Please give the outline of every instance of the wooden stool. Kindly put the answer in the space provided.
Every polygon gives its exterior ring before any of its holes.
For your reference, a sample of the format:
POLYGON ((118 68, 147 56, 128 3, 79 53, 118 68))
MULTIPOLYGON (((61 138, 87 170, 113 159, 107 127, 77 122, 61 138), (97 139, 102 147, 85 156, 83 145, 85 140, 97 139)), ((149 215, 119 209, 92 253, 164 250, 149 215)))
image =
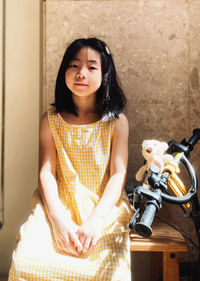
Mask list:
POLYGON ((147 252, 151 252, 151 281, 156 281, 159 277, 163 271, 163 281, 179 281, 179 252, 187 252, 187 245, 184 239, 180 233, 169 226, 161 222, 157 222, 155 221, 152 226, 152 233, 151 237, 147 238, 140 236, 133 230, 130 232, 130 236, 131 242, 130 251, 136 252, 138 251, 147 252))

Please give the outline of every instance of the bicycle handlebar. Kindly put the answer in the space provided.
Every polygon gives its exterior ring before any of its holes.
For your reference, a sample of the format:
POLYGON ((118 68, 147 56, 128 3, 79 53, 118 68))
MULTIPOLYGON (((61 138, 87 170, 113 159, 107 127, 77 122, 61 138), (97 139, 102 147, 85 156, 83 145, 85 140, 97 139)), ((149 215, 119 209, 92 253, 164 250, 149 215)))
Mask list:
POLYGON ((186 195, 179 197, 175 197, 167 194, 162 191, 167 188, 166 184, 171 173, 167 171, 163 174, 159 176, 155 173, 153 168, 150 176, 148 180, 150 184, 154 189, 154 191, 147 190, 140 186, 135 189, 135 192, 140 198, 144 196, 149 200, 146 203, 146 208, 139 223, 135 221, 139 218, 139 209, 137 209, 135 214, 134 214, 129 226, 132 229, 135 224, 135 229, 138 234, 142 236, 147 237, 151 235, 152 233, 151 225, 154 219, 156 213, 161 207, 162 200, 168 203, 177 204, 183 204, 191 201, 194 196, 197 192, 198 187, 196 175, 194 169, 191 164, 187 157, 189 157, 189 153, 193 150, 193 146, 199 141, 200 137, 200 129, 196 129, 193 131, 193 135, 187 143, 184 139, 181 144, 174 141, 169 142, 169 149, 171 153, 176 152, 181 152, 179 159, 183 164, 186 168, 188 172, 191 179, 191 187, 186 195))
POLYGON ((183 153, 187 156, 185 157, 189 157, 190 152, 192 151, 194 146, 200 139, 200 129, 195 129, 194 128, 192 137, 190 138, 188 142, 184 139, 183 139, 181 143, 176 142, 178 141, 173 140, 169 141, 169 147, 167 151, 170 155, 171 154, 175 152, 185 152, 183 153))
MULTIPOLYGON (((135 223, 135 229, 138 234, 145 237, 149 237, 152 233, 151 225, 154 219, 156 212, 160 209, 162 201, 165 201, 169 203, 176 204, 183 204, 188 202, 191 201, 192 197, 197 193, 197 180, 194 169, 193 168, 189 161, 185 156, 186 155, 182 154, 180 159, 186 167, 189 173, 191 179, 192 185, 188 194, 182 197, 176 197, 168 195, 161 190, 160 185, 159 187, 157 182, 157 186, 156 188, 153 192, 145 189, 141 186, 136 188, 135 193, 140 196, 144 196, 149 199, 146 204, 147 206, 144 212, 140 221, 140 222, 135 223)), ((129 225, 130 228, 133 228, 133 219, 129 225)))

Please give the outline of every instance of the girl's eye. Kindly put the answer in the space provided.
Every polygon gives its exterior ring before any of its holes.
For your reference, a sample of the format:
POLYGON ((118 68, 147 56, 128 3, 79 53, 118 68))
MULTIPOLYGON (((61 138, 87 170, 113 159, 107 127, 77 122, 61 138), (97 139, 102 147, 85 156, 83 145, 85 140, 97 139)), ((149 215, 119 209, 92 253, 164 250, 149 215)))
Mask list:
POLYGON ((74 68, 78 67, 78 65, 76 64, 70 64, 69 67, 74 68))
POLYGON ((93 66, 90 66, 89 69, 92 70, 96 70, 97 68, 93 66))

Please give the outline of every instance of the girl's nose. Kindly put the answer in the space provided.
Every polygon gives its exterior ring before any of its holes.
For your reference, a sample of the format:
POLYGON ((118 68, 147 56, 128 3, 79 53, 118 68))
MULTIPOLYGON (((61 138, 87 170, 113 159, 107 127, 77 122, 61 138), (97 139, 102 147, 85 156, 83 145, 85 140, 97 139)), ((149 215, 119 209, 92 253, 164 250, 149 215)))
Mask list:
POLYGON ((85 78, 86 76, 86 71, 83 67, 81 68, 80 68, 76 76, 78 79, 85 78))
POLYGON ((79 79, 84 78, 84 76, 80 73, 79 73, 75 76, 79 79))

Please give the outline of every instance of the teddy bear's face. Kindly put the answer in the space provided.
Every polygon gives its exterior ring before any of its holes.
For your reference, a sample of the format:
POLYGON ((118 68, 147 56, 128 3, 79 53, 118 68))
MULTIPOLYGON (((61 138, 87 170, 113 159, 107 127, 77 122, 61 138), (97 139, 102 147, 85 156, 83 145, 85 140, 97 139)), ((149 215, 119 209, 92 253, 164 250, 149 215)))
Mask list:
POLYGON ((167 143, 158 141, 156 140, 145 140, 142 144, 142 153, 145 159, 148 160, 152 159, 154 155, 163 156, 168 147, 167 143))

